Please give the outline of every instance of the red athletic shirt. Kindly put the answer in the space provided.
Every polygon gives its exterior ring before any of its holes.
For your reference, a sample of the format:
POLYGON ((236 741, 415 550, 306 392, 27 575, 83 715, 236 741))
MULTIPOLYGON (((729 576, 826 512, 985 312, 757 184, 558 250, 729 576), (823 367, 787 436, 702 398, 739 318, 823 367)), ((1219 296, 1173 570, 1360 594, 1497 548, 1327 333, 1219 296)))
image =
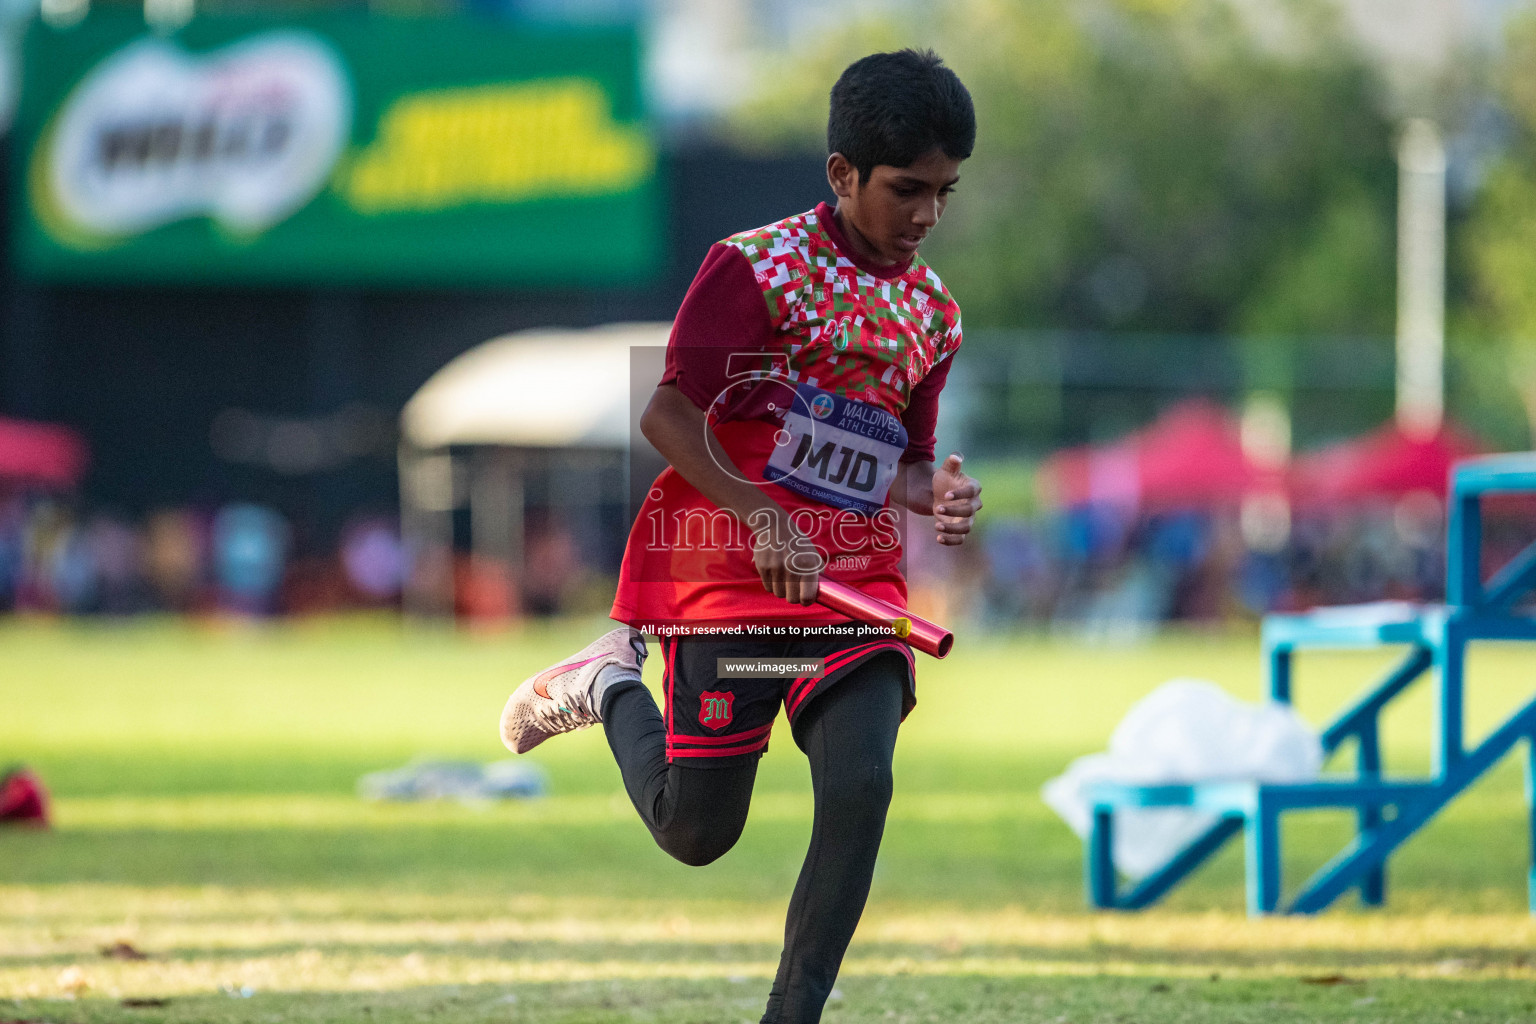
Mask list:
MULTIPOLYGON (((838 226, 833 209, 824 202, 814 210, 728 239, 711 247, 680 308, 671 333, 662 384, 673 384, 705 413, 720 444, 747 479, 765 488, 829 560, 823 574, 904 608, 907 595, 888 487, 899 463, 933 459, 937 400, 961 337, 959 310, 936 275, 918 256, 904 265, 878 266, 858 258, 838 226)), ((801 607, 767 593, 752 563, 751 531, 669 468, 657 477, 635 521, 626 548, 612 617, 633 624, 819 624, 845 620, 819 606, 801 607)))

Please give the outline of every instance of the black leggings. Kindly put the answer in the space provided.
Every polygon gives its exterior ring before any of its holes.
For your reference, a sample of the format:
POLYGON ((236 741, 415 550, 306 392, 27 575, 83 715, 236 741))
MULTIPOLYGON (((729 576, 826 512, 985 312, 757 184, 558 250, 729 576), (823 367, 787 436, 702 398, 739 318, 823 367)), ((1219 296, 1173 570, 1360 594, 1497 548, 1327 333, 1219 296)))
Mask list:
MULTIPOLYGON (((892 790, 891 766, 906 683, 906 665, 896 654, 881 654, 867 660, 813 700, 796 722, 793 738, 809 759, 816 808, 810 845, 789 906, 783 954, 763 1019, 764 1024, 812 1024, 818 1020, 867 899, 892 790)), ((602 710, 606 733, 631 800, 661 849, 690 866, 708 864, 732 848, 745 825, 757 764, 728 768, 698 768, 666 763, 664 722, 648 690, 638 684, 608 691, 602 710)))

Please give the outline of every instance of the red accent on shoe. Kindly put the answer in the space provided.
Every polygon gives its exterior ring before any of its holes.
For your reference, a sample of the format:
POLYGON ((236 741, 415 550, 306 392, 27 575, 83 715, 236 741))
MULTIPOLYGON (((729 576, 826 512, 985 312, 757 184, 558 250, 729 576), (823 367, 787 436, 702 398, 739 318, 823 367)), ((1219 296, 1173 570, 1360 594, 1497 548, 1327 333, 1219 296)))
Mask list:
POLYGON ((552 699, 547 691, 547 681, 563 673, 583 666, 606 655, 600 654, 583 660, 551 668, 541 673, 536 677, 533 687, 534 692, 545 699, 552 699))

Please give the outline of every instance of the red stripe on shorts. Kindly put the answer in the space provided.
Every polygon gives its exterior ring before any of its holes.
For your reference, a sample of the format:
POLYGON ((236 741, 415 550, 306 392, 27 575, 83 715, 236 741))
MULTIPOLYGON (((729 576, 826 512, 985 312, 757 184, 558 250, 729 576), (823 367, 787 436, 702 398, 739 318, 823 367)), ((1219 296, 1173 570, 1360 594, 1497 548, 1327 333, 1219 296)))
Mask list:
POLYGON ((675 750, 669 746, 667 754, 669 760, 681 757, 721 757, 752 753, 764 749, 769 741, 769 736, 764 736, 760 740, 739 746, 704 749, 689 749, 675 750))
POLYGON ((828 673, 844 662, 847 657, 873 648, 886 641, 873 641, 837 652, 832 655, 829 663, 824 662, 823 671, 820 675, 796 678, 790 687, 787 699, 792 701, 800 689, 821 679, 828 673))
POLYGON ((880 645, 884 641, 874 641, 835 653, 823 666, 823 672, 815 676, 799 677, 791 685, 786 700, 786 704, 797 704, 801 691, 821 680, 827 674, 846 662, 847 658, 872 649, 880 645))
POLYGON ((679 743, 711 745, 716 745, 747 741, 767 732, 772 729, 772 722, 764 726, 736 734, 711 736, 668 735, 668 744, 679 743))
POLYGON ((675 675, 674 658, 677 642, 676 638, 670 638, 670 647, 668 643, 668 638, 659 638, 659 642, 662 647, 664 655, 664 671, 663 688, 666 702, 665 721, 666 732, 670 735, 672 728, 672 716, 673 692, 675 684, 675 675))
POLYGON ((906 645, 897 641, 877 641, 862 646, 848 649, 825 663, 822 674, 818 676, 798 678, 791 689, 787 712, 792 717, 802 703, 815 689, 816 685, 834 671, 852 662, 881 650, 887 649, 901 651, 911 665, 912 657, 906 645))

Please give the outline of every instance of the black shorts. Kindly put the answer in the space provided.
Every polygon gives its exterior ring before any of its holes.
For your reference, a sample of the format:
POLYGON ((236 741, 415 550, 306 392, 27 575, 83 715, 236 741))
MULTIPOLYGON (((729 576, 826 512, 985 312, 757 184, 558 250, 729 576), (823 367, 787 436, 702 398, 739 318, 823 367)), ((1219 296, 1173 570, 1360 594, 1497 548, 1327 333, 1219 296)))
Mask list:
POLYGON ((887 633, 796 639, 712 636, 660 638, 668 760, 696 767, 727 767, 755 761, 765 752, 781 704, 793 724, 817 695, 872 657, 895 654, 903 661, 906 681, 902 718, 916 705, 914 661, 910 646, 887 633), (720 658, 823 659, 823 672, 814 675, 755 678, 721 678, 717 665, 720 658))

